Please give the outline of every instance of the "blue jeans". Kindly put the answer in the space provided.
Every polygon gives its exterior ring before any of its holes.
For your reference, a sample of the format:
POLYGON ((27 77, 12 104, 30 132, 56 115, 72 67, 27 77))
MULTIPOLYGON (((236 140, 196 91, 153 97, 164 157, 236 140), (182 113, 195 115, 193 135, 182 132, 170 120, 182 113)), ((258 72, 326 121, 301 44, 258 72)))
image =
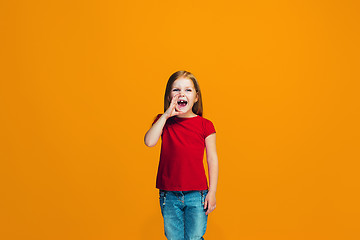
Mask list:
POLYGON ((164 221, 164 225, 165 235, 168 240, 197 240, 204 239, 203 236, 205 233, 207 225, 207 215, 205 214, 204 203, 208 190, 194 191, 168 191, 160 190, 159 195, 161 211, 164 221))

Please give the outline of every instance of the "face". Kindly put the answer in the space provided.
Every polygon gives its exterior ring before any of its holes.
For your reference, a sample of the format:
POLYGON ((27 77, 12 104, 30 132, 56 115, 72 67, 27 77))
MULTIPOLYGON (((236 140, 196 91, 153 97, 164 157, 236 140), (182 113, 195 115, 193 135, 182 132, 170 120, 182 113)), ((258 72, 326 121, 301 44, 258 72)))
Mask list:
POLYGON ((179 78, 173 82, 172 88, 170 92, 170 101, 175 96, 179 94, 179 96, 176 108, 177 110, 182 112, 181 116, 182 115, 184 115, 188 116, 193 115, 192 108, 194 104, 198 101, 198 96, 196 91, 192 80, 185 78, 179 78))

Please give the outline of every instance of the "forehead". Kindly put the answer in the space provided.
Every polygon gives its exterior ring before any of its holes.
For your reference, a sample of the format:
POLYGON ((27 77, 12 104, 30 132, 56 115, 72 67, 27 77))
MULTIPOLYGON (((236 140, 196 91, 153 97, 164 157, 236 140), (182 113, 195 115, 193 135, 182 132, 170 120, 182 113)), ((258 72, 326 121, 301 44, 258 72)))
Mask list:
POLYGON ((173 82, 172 87, 187 87, 194 88, 194 86, 193 81, 187 78, 179 78, 173 82))

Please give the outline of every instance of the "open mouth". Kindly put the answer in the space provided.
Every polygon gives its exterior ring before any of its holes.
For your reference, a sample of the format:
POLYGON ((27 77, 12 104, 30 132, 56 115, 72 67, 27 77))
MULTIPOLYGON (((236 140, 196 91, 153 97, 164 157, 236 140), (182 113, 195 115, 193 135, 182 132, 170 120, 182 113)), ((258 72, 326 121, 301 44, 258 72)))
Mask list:
POLYGON ((177 103, 179 107, 185 107, 186 106, 188 102, 185 100, 178 100, 177 103))

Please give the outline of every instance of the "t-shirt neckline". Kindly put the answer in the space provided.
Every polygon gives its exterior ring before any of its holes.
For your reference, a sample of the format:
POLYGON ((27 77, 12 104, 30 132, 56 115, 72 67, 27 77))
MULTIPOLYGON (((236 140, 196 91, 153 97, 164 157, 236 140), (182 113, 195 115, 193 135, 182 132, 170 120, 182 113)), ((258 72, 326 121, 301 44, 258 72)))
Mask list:
POLYGON ((174 120, 175 119, 182 121, 185 120, 194 119, 200 116, 201 115, 197 115, 193 117, 185 117, 181 118, 181 117, 174 116, 174 120))

